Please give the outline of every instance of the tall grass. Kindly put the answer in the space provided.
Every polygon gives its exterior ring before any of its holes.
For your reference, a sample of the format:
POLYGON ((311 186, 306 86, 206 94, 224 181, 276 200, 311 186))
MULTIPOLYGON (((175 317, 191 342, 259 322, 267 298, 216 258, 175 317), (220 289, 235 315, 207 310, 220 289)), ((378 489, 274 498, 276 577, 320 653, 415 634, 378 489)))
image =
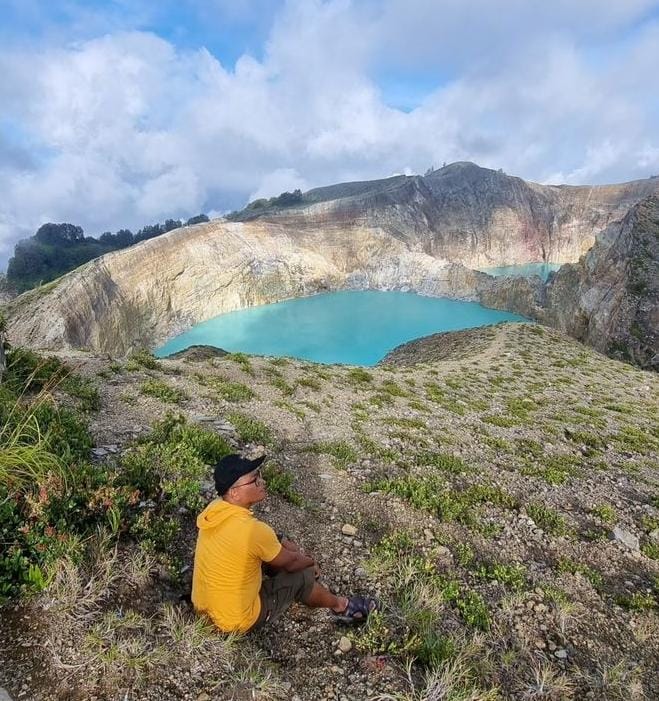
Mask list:
POLYGON ((28 404, 23 403, 23 396, 19 395, 14 401, 0 428, 0 481, 9 491, 22 491, 35 485, 48 473, 56 474, 65 484, 68 480, 69 471, 63 460, 51 450, 48 439, 48 431, 43 428, 37 415, 39 408, 51 399, 47 390, 42 390, 34 401, 28 404))

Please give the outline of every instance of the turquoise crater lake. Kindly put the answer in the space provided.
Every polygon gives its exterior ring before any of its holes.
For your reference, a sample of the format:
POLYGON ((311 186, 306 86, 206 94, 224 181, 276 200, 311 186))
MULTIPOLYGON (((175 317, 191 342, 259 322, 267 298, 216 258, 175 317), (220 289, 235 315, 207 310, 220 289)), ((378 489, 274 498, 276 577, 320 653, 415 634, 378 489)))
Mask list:
POLYGON ((486 308, 476 303, 421 296, 412 293, 367 291, 340 291, 249 308, 220 315, 195 326, 188 331, 173 338, 154 352, 160 358, 194 345, 211 345, 230 351, 261 355, 293 357, 326 364, 339 363, 366 366, 374 365, 396 346, 416 338, 439 332, 475 327, 505 321, 524 321, 523 317, 510 313, 486 308))
POLYGON ((529 277, 535 275, 540 276, 542 280, 546 282, 550 273, 558 270, 562 264, 554 263, 541 263, 533 263, 484 268, 480 268, 479 270, 495 277, 529 277))

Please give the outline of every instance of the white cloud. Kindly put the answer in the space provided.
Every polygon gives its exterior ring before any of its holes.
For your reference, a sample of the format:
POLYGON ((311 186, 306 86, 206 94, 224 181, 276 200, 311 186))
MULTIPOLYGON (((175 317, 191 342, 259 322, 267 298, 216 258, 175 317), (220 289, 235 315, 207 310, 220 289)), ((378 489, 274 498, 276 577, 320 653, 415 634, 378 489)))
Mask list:
MULTIPOLYGON (((643 16, 658 3, 640 0, 602 4, 594 1, 545 3, 514 0, 499 3, 417 0, 378 2, 290 0, 276 18, 261 60, 244 54, 233 66, 225 66, 206 49, 182 50, 151 33, 115 31, 93 39, 40 51, 0 48, 0 191, 0 241, 5 257, 18 237, 31 234, 45 220, 80 223, 89 234, 207 211, 227 211, 251 198, 347 180, 381 177, 394 172, 422 172, 431 165, 467 159, 534 180, 578 182, 620 181, 659 172, 659 110, 655 97, 659 89, 659 27, 643 16), (386 104, 386 90, 374 79, 389 65, 438 73, 438 88, 407 114, 386 104)), ((226 0, 190 0, 201 12, 242 20, 263 6, 256 0, 240 16, 226 0)))
POLYGON ((296 189, 305 190, 309 189, 308 185, 304 179, 292 168, 285 168, 273 171, 264 175, 261 179, 259 186, 249 197, 250 200, 272 197, 286 191, 290 192, 296 189))

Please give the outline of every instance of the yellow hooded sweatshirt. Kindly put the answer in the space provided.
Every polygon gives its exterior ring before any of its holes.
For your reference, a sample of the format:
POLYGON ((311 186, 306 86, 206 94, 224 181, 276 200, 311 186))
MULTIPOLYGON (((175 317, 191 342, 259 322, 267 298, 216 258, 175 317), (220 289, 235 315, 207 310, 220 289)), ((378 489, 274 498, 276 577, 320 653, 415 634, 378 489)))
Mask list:
POLYGON ((227 632, 236 631, 245 632, 257 621, 261 607, 259 593, 262 581, 261 563, 271 561, 280 553, 281 545, 272 528, 255 517, 249 509, 231 504, 219 498, 212 501, 197 518, 198 533, 193 572, 192 602, 198 612, 207 614, 219 628, 227 632))

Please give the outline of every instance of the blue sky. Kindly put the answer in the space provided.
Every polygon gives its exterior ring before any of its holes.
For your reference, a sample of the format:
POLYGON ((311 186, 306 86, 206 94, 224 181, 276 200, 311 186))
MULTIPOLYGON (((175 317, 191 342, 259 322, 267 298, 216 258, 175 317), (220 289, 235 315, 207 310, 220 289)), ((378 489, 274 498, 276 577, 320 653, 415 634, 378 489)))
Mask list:
POLYGON ((0 189, 0 261, 7 259, 17 239, 31 234, 43 221, 69 221, 83 226, 88 235, 206 211, 215 215, 244 204, 248 199, 347 180, 422 172, 430 165, 467 159, 539 182, 585 184, 623 181, 659 173, 659 0, 556 0, 552 3, 529 0, 199 0, 0 0, 0 189))

